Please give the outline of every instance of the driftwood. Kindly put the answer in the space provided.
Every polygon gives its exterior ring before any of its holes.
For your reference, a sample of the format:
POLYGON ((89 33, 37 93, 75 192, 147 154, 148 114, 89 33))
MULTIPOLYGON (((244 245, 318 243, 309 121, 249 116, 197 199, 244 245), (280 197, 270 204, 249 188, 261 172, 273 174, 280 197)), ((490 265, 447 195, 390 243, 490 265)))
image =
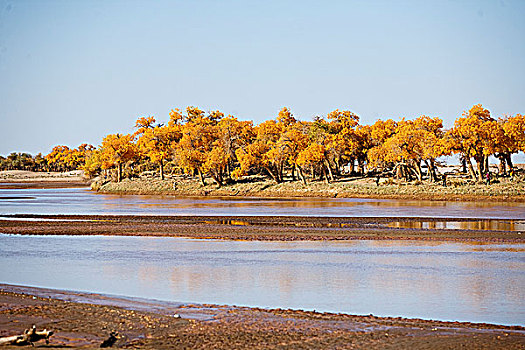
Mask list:
POLYGON ((0 345, 16 345, 20 346, 29 345, 34 345, 33 343, 41 340, 45 340, 47 345, 49 342, 49 337, 53 335, 54 331, 49 331, 45 329, 42 331, 37 331, 34 324, 33 327, 25 330, 23 334, 14 336, 4 337, 0 338, 0 345))

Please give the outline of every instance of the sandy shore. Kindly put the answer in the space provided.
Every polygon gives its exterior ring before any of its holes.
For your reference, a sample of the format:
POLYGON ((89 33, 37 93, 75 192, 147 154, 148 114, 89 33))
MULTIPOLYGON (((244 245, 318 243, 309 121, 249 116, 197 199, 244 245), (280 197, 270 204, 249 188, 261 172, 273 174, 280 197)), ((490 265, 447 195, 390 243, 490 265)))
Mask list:
POLYGON ((84 215, 18 215, 5 215, 0 218, 0 233, 11 234, 66 235, 112 235, 184 237, 202 239, 216 239, 278 241, 324 240, 412 240, 445 241, 525 243, 525 231, 515 231, 440 229, 415 229, 421 221, 438 223, 444 220, 467 223, 477 221, 466 219, 406 218, 402 218, 402 222, 413 228, 388 227, 399 223, 399 218, 288 217, 228 217, 212 216, 208 217, 196 216, 128 216, 108 215, 104 216, 84 215))
POLYGON ((35 346, 55 349, 67 347, 95 349, 106 339, 111 331, 116 331, 121 335, 114 347, 150 349, 348 349, 523 349, 525 345, 525 327, 422 320, 309 312, 298 310, 266 309, 210 305, 185 305, 99 295, 0 284, 0 336, 16 335, 35 324, 38 329, 48 328, 55 332, 47 346, 42 340, 35 346))
POLYGON ((400 180, 382 179, 378 187, 374 178, 343 178, 331 183, 325 183, 321 181, 308 182, 307 186, 298 181, 287 181, 279 184, 261 177, 255 177, 244 179, 239 182, 226 185, 219 188, 208 179, 206 186, 202 186, 198 180, 178 177, 162 180, 156 178, 142 179, 126 179, 119 183, 113 182, 94 182, 92 188, 101 193, 114 194, 134 194, 190 196, 229 197, 291 198, 308 197, 341 198, 368 198, 391 199, 449 201, 482 201, 525 202, 525 182, 516 178, 513 182, 506 178, 495 180, 490 185, 475 183, 467 184, 466 180, 455 180, 451 178, 446 188, 440 182, 434 183, 423 182, 419 183, 414 181, 409 183, 400 180))
POLYGON ((197 179, 178 176, 167 175, 165 180, 153 177, 126 179, 119 183, 106 181, 100 178, 86 179, 80 170, 61 173, 12 170, 10 171, 0 171, 0 189, 86 187, 91 186, 95 190, 101 193, 122 195, 126 194, 165 195, 184 197, 206 196, 221 197, 297 198, 304 197, 347 198, 367 198, 390 199, 448 201, 476 201, 525 202, 525 182, 522 177, 517 177, 512 181, 505 177, 497 179, 489 186, 482 184, 466 184, 466 180, 450 177, 446 188, 440 182, 434 183, 407 182, 382 178, 378 187, 374 178, 363 177, 343 178, 328 184, 321 181, 313 181, 305 185, 298 181, 288 181, 278 184, 260 176, 252 176, 235 183, 226 185, 219 188, 208 178, 206 186, 202 186, 197 179))
POLYGON ((86 187, 90 185, 91 181, 87 179, 83 176, 83 171, 78 170, 69 172, 36 172, 17 170, 11 170, 7 171, 0 171, 0 189, 5 188, 13 189, 36 188, 53 188, 76 187, 86 187))

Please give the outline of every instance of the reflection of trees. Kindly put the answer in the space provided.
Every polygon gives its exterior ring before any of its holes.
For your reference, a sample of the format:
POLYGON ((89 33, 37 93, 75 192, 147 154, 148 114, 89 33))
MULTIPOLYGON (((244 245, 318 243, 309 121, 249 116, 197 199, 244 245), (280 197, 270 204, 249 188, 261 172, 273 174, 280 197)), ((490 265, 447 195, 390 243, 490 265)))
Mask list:
POLYGON ((396 228, 423 229, 450 229, 473 230, 486 230, 509 231, 525 231, 525 223, 513 220, 497 220, 491 219, 471 221, 423 221, 412 219, 408 220, 391 222, 386 226, 396 228))

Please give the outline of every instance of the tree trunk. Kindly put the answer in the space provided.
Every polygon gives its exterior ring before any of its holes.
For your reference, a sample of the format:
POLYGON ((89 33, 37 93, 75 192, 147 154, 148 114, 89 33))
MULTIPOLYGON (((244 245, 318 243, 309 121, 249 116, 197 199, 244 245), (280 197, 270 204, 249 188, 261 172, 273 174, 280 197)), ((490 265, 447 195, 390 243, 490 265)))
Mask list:
POLYGON ((341 169, 342 167, 341 165, 342 161, 340 157, 338 157, 337 160, 334 160, 335 166, 334 172, 337 177, 340 177, 341 173, 341 169))
POLYGON ((483 182, 484 166, 485 161, 484 158, 476 157, 475 160, 478 168, 478 172, 477 177, 479 182, 483 182))
POLYGON ((270 167, 264 167, 272 178, 277 184, 281 183, 281 181, 278 175, 278 171, 277 169, 275 174, 270 167))
POLYGON ((349 167, 349 171, 350 175, 353 175, 355 171, 355 158, 351 158, 349 164, 348 162, 349 167))
POLYGON ((402 167, 399 163, 398 165, 396 165, 394 169, 395 171, 395 178, 400 179, 404 176, 403 175, 402 167))
POLYGON ((118 163, 117 172, 117 182, 121 182, 122 178, 122 164, 120 163, 118 163))
POLYGON ((514 168, 511 157, 511 153, 504 153, 505 158, 506 162, 510 169, 511 171, 514 168))
POLYGON ((218 188, 221 188, 223 184, 222 178, 221 176, 214 173, 213 172, 212 177, 216 183, 218 188))
POLYGON ((432 158, 427 161, 426 162, 429 175, 429 181, 432 182, 436 182, 437 180, 437 175, 435 169, 435 162, 432 158))
POLYGON ((163 161, 161 158, 159 166, 160 172, 161 181, 162 180, 164 180, 164 166, 163 161))
POLYGON ((364 162, 365 162, 363 158, 362 157, 358 157, 358 173, 362 176, 364 176, 365 171, 364 168, 364 162))
POLYGON ((299 177, 305 186, 306 184, 307 186, 306 178, 305 178, 301 168, 300 166, 296 165, 297 171, 299 177))
POLYGON ((325 180, 325 181, 328 185, 330 182, 330 178, 329 180, 327 172, 327 168, 326 166, 322 166, 322 172, 324 176, 325 180))
POLYGON ((331 169, 329 161, 326 158, 325 160, 325 167, 328 172, 329 176, 329 181, 334 181, 334 177, 331 169))
POLYGON ((202 185, 205 186, 206 186, 205 179, 204 181, 204 176, 201 170, 199 169, 197 169, 197 172, 200 179, 202 185))
POLYGON ((467 164, 469 172, 471 176, 472 180, 476 181, 476 173, 472 164, 470 157, 465 157, 465 161, 467 164))
POLYGON ((422 174, 421 165, 420 161, 416 161, 415 164, 415 170, 416 176, 418 181, 422 181, 422 174))
POLYGON ((505 176, 507 172, 506 169, 506 162, 505 158, 503 154, 500 153, 495 156, 497 157, 499 161, 498 170, 498 175, 503 176, 504 174, 505 176))

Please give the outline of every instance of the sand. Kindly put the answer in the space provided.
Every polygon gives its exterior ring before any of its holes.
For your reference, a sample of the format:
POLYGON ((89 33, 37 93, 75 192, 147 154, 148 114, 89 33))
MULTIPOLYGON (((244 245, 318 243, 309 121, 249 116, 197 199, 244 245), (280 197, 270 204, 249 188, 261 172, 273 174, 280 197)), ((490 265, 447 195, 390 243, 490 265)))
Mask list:
MULTIPOLYGON (((42 340, 35 346, 55 349, 69 347, 95 350, 106 339, 111 331, 117 331, 120 337, 114 346, 120 348, 163 349, 398 349, 523 349, 525 345, 525 327, 422 320, 418 319, 389 318, 340 314, 320 313, 298 310, 267 309, 211 305, 159 305, 142 300, 136 301, 83 293, 63 292, 37 288, 0 285, 0 336, 8 336, 20 333, 34 324, 39 329, 46 328, 55 332, 47 346, 42 340)), ((6 350, 18 347, 5 346, 6 350)))
MULTIPOLYGON (((207 305, 158 305, 153 301, 136 301, 85 293, 64 292, 28 287, 0 285, 0 337, 19 334, 34 324, 40 329, 46 328, 55 331, 49 345, 39 341, 35 346, 55 349, 72 347, 87 349, 97 349, 113 330, 120 333, 115 348, 165 349, 412 349, 525 349, 525 327, 495 325, 350 315, 309 312, 300 310, 274 310, 229 306, 207 305)), ((525 234, 516 231, 407 229, 387 227, 400 218, 249 217, 100 216, 79 215, 7 215, 0 222, 0 232, 12 234, 73 235, 133 235, 248 240, 346 240, 365 239, 414 240, 523 243, 525 234)), ((431 218, 403 218, 402 221, 437 221, 431 218)), ((28 181, 28 186, 47 187, 51 180, 44 184, 28 181)), ((75 181, 54 182, 66 187, 75 181)), ((24 188, 22 184, 13 184, 14 188, 24 188)), ((450 219, 458 221, 470 221, 466 219, 450 219)), ((7 349, 16 347, 3 346, 7 349)))
POLYGON ((205 217, 197 216, 142 216, 94 215, 5 215, 0 221, 0 232, 8 234, 70 235, 114 235, 182 237, 205 239, 254 240, 265 241, 338 240, 416 240, 437 241, 492 242, 525 243, 525 232, 519 231, 436 229, 397 228, 388 226, 401 220, 405 223, 416 225, 421 221, 434 222, 445 220, 460 222, 474 221, 468 219, 404 218, 380 218, 302 217, 260 217, 230 216, 226 217, 216 216, 205 217))

